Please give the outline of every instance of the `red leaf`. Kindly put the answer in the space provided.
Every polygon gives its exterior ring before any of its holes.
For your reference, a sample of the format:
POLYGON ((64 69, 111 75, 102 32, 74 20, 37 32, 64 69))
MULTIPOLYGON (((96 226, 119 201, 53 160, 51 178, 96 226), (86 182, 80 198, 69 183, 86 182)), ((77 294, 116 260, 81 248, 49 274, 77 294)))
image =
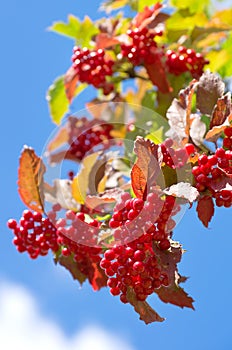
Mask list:
POLYGON ((45 171, 45 167, 40 157, 37 156, 32 148, 25 146, 21 154, 19 163, 18 176, 18 191, 21 198, 25 205, 29 208, 36 211, 43 213, 43 200, 44 200, 42 191, 43 181, 43 175, 45 171))
POLYGON ((138 136, 135 142, 134 147, 134 151, 138 158, 132 169, 131 174, 132 187, 135 194, 138 198, 145 199, 150 190, 150 188, 156 184, 156 180, 161 168, 161 161, 159 153, 159 146, 154 144, 152 141, 143 139, 142 137, 138 136))
POLYGON ((150 8, 147 6, 145 7, 143 11, 138 13, 135 17, 133 21, 133 23, 137 28, 141 29, 147 26, 153 21, 154 21, 157 16, 160 12, 163 7, 164 6, 160 3, 158 2, 152 7, 154 8, 150 8))
POLYGON ((204 225, 206 227, 208 227, 208 225, 212 218, 214 214, 214 203, 211 197, 209 196, 204 196, 198 200, 197 210, 198 216, 201 221, 204 225))
POLYGON ((76 280, 82 285, 85 281, 87 278, 87 276, 80 271, 79 264, 73 260, 73 259, 71 256, 67 257, 61 255, 60 257, 54 259, 54 260, 56 264, 58 263, 62 266, 66 268, 71 274, 74 280, 76 280))
POLYGON ((64 83, 66 91, 66 95, 70 103, 71 103, 74 96, 75 96, 75 92, 77 84, 79 79, 77 74, 75 70, 71 67, 67 72, 64 78, 64 83))
POLYGON ((172 91, 172 89, 168 82, 166 74, 165 69, 161 60, 159 56, 157 55, 155 62, 151 64, 146 64, 144 65, 147 71, 149 77, 153 84, 157 86, 160 91, 165 94, 166 93, 168 93, 172 91))
POLYGON ((99 264, 92 262, 90 258, 86 257, 86 259, 81 263, 74 261, 72 256, 66 257, 65 257, 61 255, 57 257, 54 260, 56 264, 58 263, 62 266, 66 268, 71 274, 74 280, 77 280, 81 285, 85 282, 87 278, 95 291, 97 291, 106 286, 107 278, 107 277, 102 269, 100 268, 99 264))
POLYGON ((140 320, 142 320, 147 324, 154 322, 163 322, 165 319, 159 316, 159 314, 154 310, 151 307, 147 302, 138 301, 134 292, 132 288, 128 288, 127 294, 127 298, 129 302, 133 307, 134 305, 134 309, 140 316, 140 320))
POLYGON ((194 309, 193 304, 193 300, 178 284, 184 281, 178 273, 177 265, 181 260, 183 252, 181 245, 177 242, 171 242, 171 248, 166 251, 161 251, 154 243, 153 249, 159 261, 159 265, 161 268, 161 270, 167 274, 170 284, 166 287, 162 287, 156 290, 156 292, 159 297, 163 302, 168 303, 181 307, 188 307, 194 309))
POLYGON ((107 279, 108 279, 105 273, 97 263, 93 263, 92 265, 93 271, 88 277, 89 281, 92 286, 93 290, 96 291, 100 290, 101 288, 106 286, 107 284, 107 279))

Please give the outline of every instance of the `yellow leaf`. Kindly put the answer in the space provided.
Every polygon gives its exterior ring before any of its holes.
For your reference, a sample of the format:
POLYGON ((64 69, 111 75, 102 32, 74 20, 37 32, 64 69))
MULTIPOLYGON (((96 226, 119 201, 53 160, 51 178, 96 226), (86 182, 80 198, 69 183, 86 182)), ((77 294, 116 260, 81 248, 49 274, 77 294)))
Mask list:
POLYGON ((72 194, 74 198, 78 203, 83 204, 85 203, 85 199, 87 194, 90 179, 89 178, 90 173, 99 155, 99 151, 84 158, 82 162, 82 167, 79 174, 73 179, 72 186, 72 194))

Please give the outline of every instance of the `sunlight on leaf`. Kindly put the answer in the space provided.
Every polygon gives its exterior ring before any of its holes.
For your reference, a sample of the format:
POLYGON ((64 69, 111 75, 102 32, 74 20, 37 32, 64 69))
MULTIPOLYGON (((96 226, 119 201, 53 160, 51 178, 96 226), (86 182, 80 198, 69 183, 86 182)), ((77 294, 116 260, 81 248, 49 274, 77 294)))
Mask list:
POLYGON ((43 184, 43 175, 45 171, 45 167, 40 157, 37 156, 32 148, 25 146, 21 154, 19 162, 18 177, 18 191, 21 198, 25 205, 29 208, 36 211, 43 213, 43 193, 41 192, 43 184))

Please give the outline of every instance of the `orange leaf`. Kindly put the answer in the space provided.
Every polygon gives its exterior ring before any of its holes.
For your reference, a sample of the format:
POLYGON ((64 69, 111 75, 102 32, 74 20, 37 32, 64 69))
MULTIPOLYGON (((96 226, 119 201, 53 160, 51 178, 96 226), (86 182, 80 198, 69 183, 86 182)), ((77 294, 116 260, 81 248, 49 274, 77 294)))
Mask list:
POLYGON ((157 2, 152 9, 147 6, 145 7, 143 11, 138 13, 135 18, 134 17, 133 23, 137 28, 141 29, 147 26, 152 22, 154 21, 157 16, 160 12, 163 7, 163 6, 161 3, 157 2))
POLYGON ((67 72, 64 78, 64 83, 66 91, 66 95, 70 103, 71 103, 73 98, 75 95, 76 87, 79 79, 77 74, 75 70, 71 67, 67 72))
POLYGON ((135 142, 134 151, 138 158, 132 169, 131 174, 132 187, 135 194, 138 198, 145 199, 149 192, 150 188, 156 184, 156 178, 160 172, 161 166, 161 162, 159 152, 159 146, 154 144, 153 142, 148 139, 146 140, 138 136, 135 142))
POLYGON ((95 40, 96 44, 96 49, 103 49, 108 48, 115 45, 120 43, 120 41, 116 38, 112 36, 111 36, 107 33, 100 33, 96 36, 95 40))
POLYGON ((37 156, 32 148, 25 146, 23 150, 19 161, 18 178, 18 191, 21 198, 25 205, 29 208, 36 211, 43 213, 43 193, 41 192, 41 188, 43 184, 43 175, 45 171, 45 167, 40 157, 37 156))

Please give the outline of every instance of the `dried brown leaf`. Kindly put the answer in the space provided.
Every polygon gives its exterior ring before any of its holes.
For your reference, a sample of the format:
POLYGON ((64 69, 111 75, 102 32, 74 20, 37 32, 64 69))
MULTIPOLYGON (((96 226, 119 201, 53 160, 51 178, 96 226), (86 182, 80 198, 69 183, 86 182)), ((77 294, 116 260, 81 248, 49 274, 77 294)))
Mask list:
POLYGON ((147 302, 138 301, 134 292, 132 288, 128 288, 127 294, 127 298, 129 302, 134 308, 134 309, 140 316, 140 320, 142 320, 147 324, 154 322, 163 322, 165 319, 159 316, 159 314, 154 310, 151 307, 147 302))
POLYGON ((163 302, 168 303, 181 307, 186 307, 194 309, 193 304, 193 299, 178 285, 183 281, 178 273, 177 265, 181 260, 183 252, 181 245, 177 242, 172 241, 170 250, 165 251, 161 251, 154 243, 153 249, 155 253, 159 260, 159 264, 161 267, 162 271, 166 272, 168 276, 170 282, 169 286, 160 288, 155 291, 159 297, 163 302))
POLYGON ((179 95, 179 99, 174 99, 172 103, 167 112, 167 116, 170 127, 168 133, 174 136, 177 140, 177 141, 181 140, 185 140, 185 142, 188 142, 190 131, 191 124, 194 119, 194 115, 191 114, 192 105, 192 101, 193 95, 198 84, 196 80, 193 80, 188 87, 180 91, 179 95))
POLYGON ((209 72, 211 71, 205 71, 199 80, 199 83, 196 96, 196 101, 197 107, 200 111, 202 114, 211 115, 212 112, 219 98, 222 97, 223 93, 224 93, 225 85, 221 78, 217 75, 214 73, 209 72))

